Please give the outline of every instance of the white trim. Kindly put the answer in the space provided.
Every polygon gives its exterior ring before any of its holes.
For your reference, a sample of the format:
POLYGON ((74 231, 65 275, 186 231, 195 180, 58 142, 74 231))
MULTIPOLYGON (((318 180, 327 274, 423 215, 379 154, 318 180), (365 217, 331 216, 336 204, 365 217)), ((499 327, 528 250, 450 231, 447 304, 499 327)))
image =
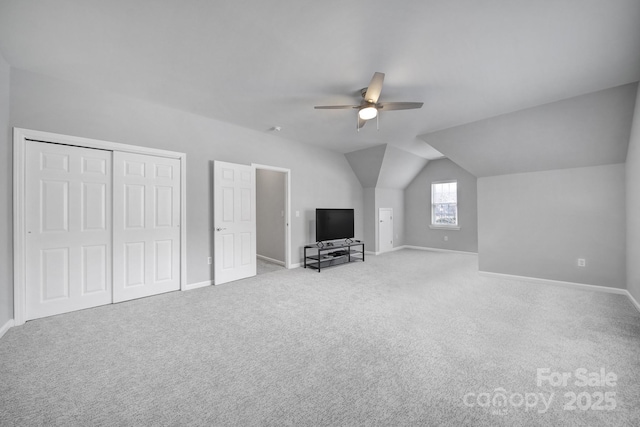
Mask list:
POLYGON ((9 319, 1 328, 0 326, 0 338, 2 338, 6 332, 8 332, 9 329, 14 326, 14 321, 13 319, 9 319))
POLYGON ((472 255, 477 255, 477 252, 462 251, 456 250, 444 249, 440 248, 426 247, 407 245, 405 245, 400 248, 412 249, 416 250, 431 251, 439 252, 454 253, 472 255))
POLYGON ((626 290, 627 294, 630 299, 632 303, 640 313, 640 304, 628 290, 626 290))
POLYGON ((199 282, 186 285, 184 290, 190 290, 205 287, 213 285, 213 281, 209 280, 207 281, 199 282))
POLYGON ((432 224, 428 226, 430 229, 439 230, 450 230, 457 231, 461 229, 461 227, 456 225, 449 226, 445 225, 434 225, 432 224))
POLYGON ((13 154, 13 238, 14 249, 13 251, 14 263, 14 319, 15 325, 21 325, 25 323, 26 319, 26 291, 25 287, 26 261, 26 245, 25 238, 26 234, 25 225, 25 203, 24 190, 26 185, 25 180, 26 137, 22 136, 20 129, 14 129, 13 154))
POLYGON ((300 263, 292 263, 289 268, 290 269, 299 268, 303 265, 300 263))
POLYGON ((81 147, 101 149, 111 151, 121 151, 129 153, 142 154, 171 158, 182 159, 186 157, 186 154, 178 152, 146 147, 93 139, 33 130, 18 128, 14 128, 14 141, 17 139, 29 139, 43 142, 56 143, 81 147))
MULTIPOLYGON (((284 265, 286 269, 296 268, 292 265, 291 256, 291 169, 254 163, 250 165, 255 169, 267 170, 285 173, 285 248, 285 260, 284 265)), ((299 267, 299 263, 296 265, 299 267)))
POLYGON ((376 256, 386 253, 388 253, 404 249, 407 248, 404 246, 396 246, 398 247, 393 247, 390 251, 380 252, 369 251, 365 251, 365 255, 369 255, 376 256))
POLYGON ((82 147, 149 155, 178 159, 181 167, 181 211, 180 240, 181 244, 180 277, 181 290, 185 290, 187 285, 186 260, 186 154, 177 152, 92 139, 19 128, 15 127, 13 131, 13 178, 14 182, 13 191, 14 273, 14 324, 18 326, 24 324, 26 320, 26 291, 25 287, 26 251, 24 216, 25 218, 25 175, 26 171, 25 162, 26 141, 30 140, 82 147))
POLYGON ((574 282, 563 281, 531 277, 483 271, 479 270, 479 274, 486 277, 490 277, 524 281, 533 283, 551 285, 589 290, 619 294, 626 294, 626 289, 608 287, 596 285, 585 284, 574 282))
POLYGON ((271 258, 258 254, 257 253, 257 258, 273 263, 283 266, 285 266, 285 262, 275 259, 271 258))
POLYGON ((499 278, 513 280, 525 281, 531 283, 564 287, 585 290, 623 295, 627 296, 638 311, 640 311, 640 305, 627 289, 607 287, 598 285, 584 284, 580 283, 530 277, 483 271, 479 271, 479 275, 486 277, 499 278))

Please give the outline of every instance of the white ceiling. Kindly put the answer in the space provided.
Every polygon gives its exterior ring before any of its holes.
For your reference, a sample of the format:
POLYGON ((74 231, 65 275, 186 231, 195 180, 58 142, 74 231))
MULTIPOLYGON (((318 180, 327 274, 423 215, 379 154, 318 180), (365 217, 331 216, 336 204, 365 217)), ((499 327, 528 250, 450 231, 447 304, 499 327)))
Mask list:
POLYGON ((430 0, 399 1, 379 0, 266 0, 110 0, 0 1, 0 51, 11 66, 144 99, 266 132, 275 126, 283 127, 277 136, 346 153, 386 143, 429 159, 441 155, 416 136, 466 123, 640 80, 640 0, 462 0, 452 1, 430 0), (379 132, 371 121, 359 132, 355 132, 355 110, 313 110, 314 105, 358 103, 358 90, 367 85, 375 70, 386 73, 381 101, 423 101, 423 109, 381 113, 379 132))

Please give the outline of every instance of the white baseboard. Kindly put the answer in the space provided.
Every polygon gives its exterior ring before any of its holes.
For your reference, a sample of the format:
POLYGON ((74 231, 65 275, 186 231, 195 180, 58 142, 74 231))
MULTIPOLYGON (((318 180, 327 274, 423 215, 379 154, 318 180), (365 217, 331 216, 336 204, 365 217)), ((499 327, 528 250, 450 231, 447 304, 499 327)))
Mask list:
POLYGON ((372 251, 366 251, 365 249, 365 255, 369 255, 376 256, 385 253, 397 251, 405 248, 405 246, 397 246, 399 247, 394 247, 389 251, 380 251, 376 252, 372 251))
MULTIPOLYGON (((215 286, 216 284, 214 280, 209 280, 211 281, 205 281, 196 283, 188 284, 186 285, 184 290, 186 291, 199 288, 210 286, 215 286)), ((284 263, 281 262, 276 260, 272 260, 268 258, 264 257, 261 258, 271 261, 280 265, 284 266, 284 263)), ((299 263, 295 263, 290 265, 289 269, 297 268, 301 266, 301 264, 299 263)), ((258 257, 262 257, 259 254, 258 257)))
POLYGON ((269 262, 277 264, 283 266, 285 266, 285 262, 267 257, 259 254, 257 254, 257 258, 259 258, 269 262))
POLYGON ((204 287, 213 285, 214 284, 213 281, 205 281, 201 282, 189 284, 186 285, 184 290, 190 290, 204 287))
POLYGON ((640 313, 640 304, 628 290, 627 291, 627 295, 630 299, 632 303, 640 313))
POLYGON ((407 245, 405 245, 399 248, 402 248, 427 251, 443 252, 448 253, 454 253, 472 255, 476 255, 479 253, 475 252, 463 251, 446 249, 438 248, 426 247, 407 245))
POLYGON ((289 269, 292 269, 301 267, 302 264, 300 263, 291 263, 289 267, 289 269))
POLYGON ((0 326, 0 338, 12 327, 14 326, 14 321, 13 319, 9 319, 1 328, 0 326))
POLYGON ((365 254, 375 256, 404 249, 411 249, 427 251, 442 252, 451 253, 466 254, 477 255, 477 252, 469 252, 453 250, 443 249, 437 248, 425 247, 406 245, 395 247, 389 251, 381 252, 365 251, 365 254))
POLYGON ((539 284, 558 286, 586 290, 624 295, 628 297, 637 310, 640 311, 640 305, 630 293, 627 289, 616 288, 572 282, 570 282, 521 276, 483 271, 479 271, 480 276, 516 280, 539 284))

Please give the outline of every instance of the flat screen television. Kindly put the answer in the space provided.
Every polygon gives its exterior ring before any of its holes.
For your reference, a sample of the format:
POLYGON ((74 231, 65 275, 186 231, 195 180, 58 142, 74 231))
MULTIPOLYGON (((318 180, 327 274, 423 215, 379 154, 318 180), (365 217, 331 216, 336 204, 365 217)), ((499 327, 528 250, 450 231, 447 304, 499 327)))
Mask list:
POLYGON ((342 239, 350 239, 354 237, 354 209, 330 209, 318 208, 316 211, 316 241, 319 242, 342 239))

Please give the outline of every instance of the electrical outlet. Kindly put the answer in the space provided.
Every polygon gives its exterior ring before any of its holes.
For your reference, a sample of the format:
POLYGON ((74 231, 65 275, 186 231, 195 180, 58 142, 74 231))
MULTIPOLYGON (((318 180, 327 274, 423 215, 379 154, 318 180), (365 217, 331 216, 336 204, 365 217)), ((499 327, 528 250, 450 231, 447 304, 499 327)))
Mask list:
POLYGON ((586 265, 586 260, 581 258, 577 260, 577 263, 578 267, 585 267, 586 265))
POLYGON ((212 257, 208 257, 208 264, 211 265, 212 263, 212 257))

